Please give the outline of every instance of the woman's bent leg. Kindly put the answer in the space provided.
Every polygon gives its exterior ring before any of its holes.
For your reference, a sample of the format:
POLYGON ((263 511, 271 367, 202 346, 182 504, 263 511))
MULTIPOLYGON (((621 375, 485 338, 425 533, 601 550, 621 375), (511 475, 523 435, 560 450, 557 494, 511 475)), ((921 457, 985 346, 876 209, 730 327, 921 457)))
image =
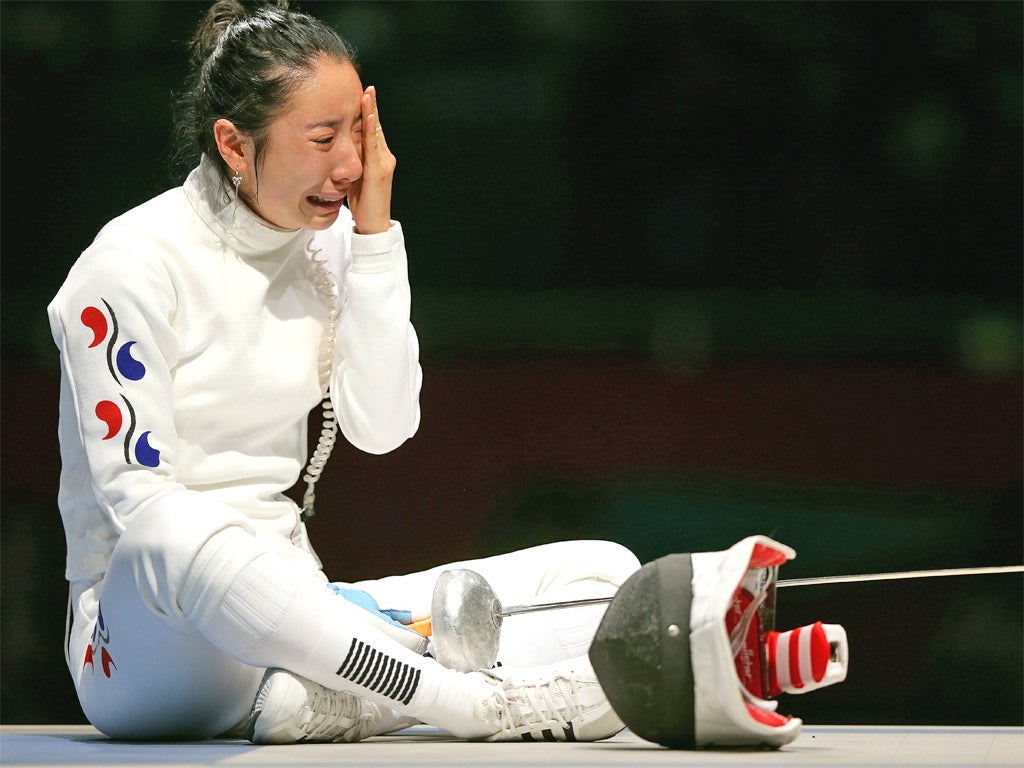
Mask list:
MULTIPOLYGON (((83 711, 92 724, 110 737, 127 739, 202 738, 217 736, 243 720, 249 712, 264 670, 238 661, 210 643, 177 611, 165 611, 163 595, 172 595, 167 573, 183 566, 173 562, 172 548, 163 551, 165 564, 155 564, 151 537, 173 538, 178 532, 174 529, 151 530, 151 526, 132 524, 118 543, 103 580, 94 586, 75 590, 74 618, 68 660, 83 711)), ((195 540, 226 524, 226 520, 211 520, 195 529, 195 540)), ((183 550, 191 546, 186 535, 183 550)))
POLYGON ((193 498, 188 505, 168 497, 157 500, 129 525, 115 549, 106 578, 101 582, 93 625, 76 621, 74 654, 87 669, 78 669, 76 679, 84 710, 94 724, 111 735, 127 738, 197 737, 215 735, 237 724, 250 709, 264 669, 273 667, 438 726, 464 738, 490 735, 493 727, 480 719, 476 705, 493 695, 493 683, 482 676, 460 674, 411 651, 372 625, 372 615, 334 592, 308 553, 277 541, 258 538, 246 518, 193 498), (95 631, 95 645, 82 639, 95 631))

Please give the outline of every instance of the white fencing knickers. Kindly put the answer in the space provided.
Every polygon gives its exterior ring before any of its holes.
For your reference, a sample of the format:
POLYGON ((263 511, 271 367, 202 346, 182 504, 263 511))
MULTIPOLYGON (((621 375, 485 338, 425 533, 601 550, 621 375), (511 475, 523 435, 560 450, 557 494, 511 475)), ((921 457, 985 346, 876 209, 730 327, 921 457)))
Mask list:
MULTIPOLYGON (((488 692, 480 676, 457 673, 409 650, 373 625, 371 614, 332 591, 313 556, 285 541, 259 539, 249 519, 220 505, 204 503, 201 494, 181 491, 156 500, 130 523, 116 546, 104 578, 94 586, 73 585, 73 620, 69 640, 69 665, 83 710, 93 726, 115 738, 206 738, 225 733, 247 718, 266 667, 282 668, 330 688, 358 694, 401 715, 422 720, 466 739, 486 736, 474 715, 474 703, 488 692), (359 684, 342 675, 343 661, 356 644, 372 649, 381 662, 381 674, 359 684)), ((490 581, 502 603, 609 596, 640 564, 628 550, 609 542, 564 542, 455 565, 476 570, 490 581)), ((498 660, 507 666, 540 664, 585 654, 605 607, 590 606, 505 621, 498 660)), ((429 604, 436 576, 443 568, 353 584, 374 596, 382 607, 416 610, 429 604)))

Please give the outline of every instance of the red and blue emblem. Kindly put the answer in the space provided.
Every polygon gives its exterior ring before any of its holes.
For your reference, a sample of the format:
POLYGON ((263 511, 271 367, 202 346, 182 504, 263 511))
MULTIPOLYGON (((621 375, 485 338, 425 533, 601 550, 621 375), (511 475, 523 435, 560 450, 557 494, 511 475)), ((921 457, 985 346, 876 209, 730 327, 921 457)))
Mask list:
MULTIPOLYGON (((80 318, 84 326, 92 332, 93 337, 87 348, 94 349, 106 342, 105 348, 107 367, 114 383, 121 389, 125 389, 129 384, 143 380, 147 373, 145 365, 133 354, 136 341, 129 340, 119 343, 119 332, 116 313, 106 299, 100 299, 107 312, 95 306, 87 306, 82 312, 80 318)), ((136 413, 129 397, 122 392, 118 392, 115 398, 101 400, 95 405, 94 414, 106 427, 106 434, 101 438, 108 441, 120 435, 126 464, 136 463, 149 467, 157 467, 160 461, 160 452, 150 444, 151 431, 145 431, 135 437, 138 427, 136 413)))
POLYGON ((111 669, 116 669, 116 665, 106 646, 110 641, 110 632, 106 626, 100 605, 90 645, 86 648, 83 665, 83 669, 89 665, 95 673, 95 657, 99 657, 102 671, 107 678, 111 678, 111 669))

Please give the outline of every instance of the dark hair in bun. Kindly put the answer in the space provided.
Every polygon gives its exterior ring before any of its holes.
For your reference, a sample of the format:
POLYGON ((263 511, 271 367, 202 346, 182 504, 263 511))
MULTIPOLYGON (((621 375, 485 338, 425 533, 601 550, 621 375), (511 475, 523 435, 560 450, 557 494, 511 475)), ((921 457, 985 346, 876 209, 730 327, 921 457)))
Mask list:
POLYGON ((226 118, 255 142, 256 164, 266 144, 268 126, 284 108, 293 89, 310 74, 318 59, 325 56, 355 64, 355 50, 326 24, 302 12, 288 10, 287 0, 251 4, 236 0, 217 0, 202 18, 191 41, 192 74, 186 91, 180 99, 176 123, 177 163, 191 169, 203 153, 216 162, 226 183, 229 171, 220 160, 212 128, 217 119, 226 118))

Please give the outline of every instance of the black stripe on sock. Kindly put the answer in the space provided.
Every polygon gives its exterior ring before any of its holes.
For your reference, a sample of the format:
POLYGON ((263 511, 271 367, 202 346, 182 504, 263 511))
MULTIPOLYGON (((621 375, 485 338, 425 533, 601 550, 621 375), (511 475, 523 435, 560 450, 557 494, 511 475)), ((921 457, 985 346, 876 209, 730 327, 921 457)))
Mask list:
POLYGON ((387 691, 393 686, 393 682, 394 669, 396 664, 396 660, 388 657, 382 665, 380 679, 375 682, 379 690, 383 695, 387 695, 387 691))
POLYGON ((358 663, 349 678, 361 685, 368 665, 374 652, 370 646, 364 645, 361 651, 358 663))
POLYGON ((357 641, 353 639, 346 657, 342 664, 338 669, 335 674, 339 676, 346 676, 346 668, 349 664, 356 650, 357 645, 357 641))
POLYGON ((408 669, 407 674, 402 676, 404 678, 401 683, 401 685, 398 690, 394 695, 399 701, 403 700, 409 692, 409 690, 413 685, 413 669, 408 669))
POLYGON ((406 684, 406 678, 409 674, 409 668, 405 665, 396 663, 393 672, 389 673, 391 679, 390 684, 382 693, 389 698, 397 698, 402 685, 406 684))
POLYGON ((410 702, 417 689, 420 676, 420 670, 413 669, 412 672, 407 690, 399 700, 404 704, 408 705, 410 702))
POLYGON ((354 638, 345 658, 335 674, 346 678, 354 683, 386 697, 408 705, 417 690, 420 677, 420 671, 354 638))
POLYGON ((383 676, 387 669, 388 663, 392 658, 382 653, 371 673, 370 681, 366 686, 374 690, 379 690, 383 676))
POLYGON ((361 641, 360 641, 357 655, 353 662, 353 665, 350 671, 350 677, 354 679, 360 674, 362 669, 365 664, 367 656, 369 655, 370 649, 368 645, 361 641))
POLYGON ((363 680, 362 684, 372 689, 372 682, 375 677, 380 664, 389 657, 380 650, 372 649, 363 674, 363 680))

